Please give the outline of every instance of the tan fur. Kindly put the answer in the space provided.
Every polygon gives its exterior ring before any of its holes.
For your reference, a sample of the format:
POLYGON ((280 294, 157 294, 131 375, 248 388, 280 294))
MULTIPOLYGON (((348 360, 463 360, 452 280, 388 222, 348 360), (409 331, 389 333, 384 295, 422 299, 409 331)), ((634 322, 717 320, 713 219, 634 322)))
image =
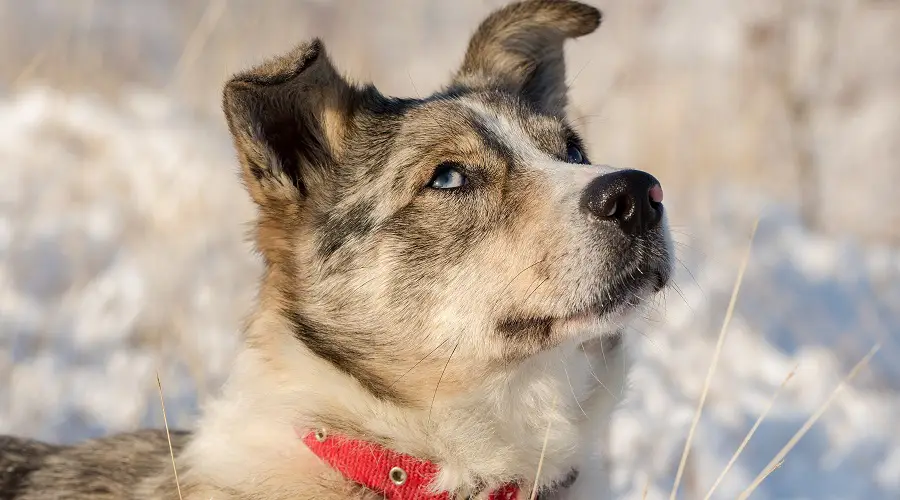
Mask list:
MULTIPOLYGON (((527 495, 543 456, 540 484, 545 498, 595 498, 607 494, 601 447, 609 415, 622 394, 627 364, 618 331, 669 278, 671 253, 666 221, 635 237, 587 213, 582 198, 593 181, 618 169, 569 162, 571 150, 580 151, 580 140, 565 119, 564 40, 592 33, 601 20, 597 9, 572 1, 534 0, 508 6, 489 16, 473 35, 462 65, 447 88, 428 99, 394 99, 344 80, 317 39, 232 78, 224 87, 223 107, 242 168, 241 176, 258 208, 255 242, 266 264, 257 306, 246 332, 246 342, 221 396, 206 408, 194 434, 177 454, 182 489, 187 499, 365 499, 379 496, 346 480, 309 452, 294 434, 321 428, 378 443, 437 463, 441 471, 432 487, 458 498, 483 498, 501 483, 518 482, 527 495), (465 172, 466 185, 454 190, 435 187, 434 180, 446 165, 465 172), (555 486, 574 469, 580 476, 568 489, 555 486)), ((170 470, 155 469, 134 486, 137 498, 174 499, 176 494, 170 470)), ((47 478, 39 484, 63 491, 47 478)))

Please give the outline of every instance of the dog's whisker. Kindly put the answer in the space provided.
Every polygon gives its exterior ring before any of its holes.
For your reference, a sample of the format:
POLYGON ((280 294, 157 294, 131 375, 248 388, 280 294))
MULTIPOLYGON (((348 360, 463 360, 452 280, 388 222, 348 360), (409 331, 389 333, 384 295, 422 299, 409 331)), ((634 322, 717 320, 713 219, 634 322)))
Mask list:
POLYGON ((702 288, 694 275, 688 266, 684 263, 682 259, 675 257, 675 261, 683 268, 700 291, 703 293, 702 288))
POLYGON ((459 339, 456 343, 447 360, 437 382, 429 409, 428 421, 430 424, 431 420, 433 407, 435 402, 439 386, 442 380, 448 366, 459 345, 459 339))
POLYGON ((587 413, 582 406, 577 395, 573 386, 572 387, 571 379, 566 366, 565 360, 562 355, 563 354, 559 352, 558 357, 563 370, 574 401, 581 411, 586 418, 591 419, 587 413))
POLYGON ((680 297, 691 312, 692 313, 696 313, 688 300, 677 284, 673 280, 670 284, 671 287, 680 297))
POLYGON ((506 289, 520 276, 525 272, 530 269, 546 261, 546 258, 543 258, 524 268, 520 271, 502 288, 498 294, 500 297, 506 289))
MULTIPOLYGON (((444 128, 440 124, 439 120, 433 115, 427 107, 423 107, 422 110, 424 114, 430 118, 439 129, 444 128)), ((409 71, 407 71, 407 75, 417 97, 419 99, 419 93, 409 71)), ((441 99, 439 98, 435 101, 440 101, 441 99)))
POLYGON ((679 247, 691 250, 695 249, 695 248, 692 243, 685 241, 681 241, 677 239, 673 239, 672 242, 675 245, 679 247))
POLYGON ((599 114, 584 114, 586 115, 581 115, 571 120, 573 124, 577 124, 582 122, 586 122, 589 120, 597 118, 603 118, 603 115, 599 114))
MULTIPOLYGON (((509 287, 512 283, 524 273, 530 269, 546 261, 546 257, 545 257, 527 266, 513 276, 513 278, 509 280, 495 297, 490 308, 489 308, 492 315, 496 313, 501 305, 501 301, 503 298, 503 294, 509 287)), ((530 285, 526 290, 532 286, 530 285)))
POLYGON ((662 352, 662 348, 648 335, 644 332, 630 325, 627 328, 636 332, 647 340, 653 347, 662 352))
POLYGON ((448 337, 434 348, 430 351, 403 374, 396 379, 388 388, 389 389, 393 388, 397 383, 411 372, 435 352, 445 344, 451 339, 448 337))
MULTIPOLYGON (((591 60, 590 57, 585 63, 576 73, 572 79, 566 85, 567 87, 572 85, 575 81, 589 64, 591 60)), ((564 94, 562 94, 556 98, 553 104, 554 107, 561 107, 565 106, 568 97, 564 94)))
MULTIPOLYGON (((586 358, 590 373, 593 379, 611 396, 617 401, 619 401, 619 399, 599 378, 594 371, 588 355, 586 351, 582 351, 586 358)), ((601 352, 602 350, 602 343, 601 345, 601 352)), ((608 372, 608 365, 607 370, 608 372)))
MULTIPOLYGON (((604 368, 608 373, 609 369, 608 362, 607 362, 605 349, 603 345, 604 336, 601 336, 599 339, 601 354, 602 359, 604 364, 604 368)), ((588 357, 588 363, 593 375, 593 370, 588 357)), ((585 351, 585 355, 587 358, 587 354, 585 351)))
MULTIPOLYGON (((544 278, 540 280, 540 281, 534 288, 534 289, 530 291, 523 301, 523 303, 527 303, 528 301, 535 292, 545 283, 549 281, 549 278, 544 278)), ((537 281, 536 279, 535 282, 537 281)))

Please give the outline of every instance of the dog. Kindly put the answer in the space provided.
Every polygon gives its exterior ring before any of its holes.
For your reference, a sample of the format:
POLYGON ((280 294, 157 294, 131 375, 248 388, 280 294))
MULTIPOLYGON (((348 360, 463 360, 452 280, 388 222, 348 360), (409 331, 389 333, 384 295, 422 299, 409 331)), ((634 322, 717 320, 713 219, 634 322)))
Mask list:
POLYGON ((231 78, 224 86, 223 107, 248 192, 258 209, 253 241, 265 265, 256 306, 245 329, 244 344, 220 396, 205 408, 194 432, 142 430, 63 447, 10 437, 0 438, 0 499, 79 499, 472 499, 555 498, 600 498, 609 494, 601 445, 607 438, 609 416, 619 400, 628 365, 623 327, 667 286, 672 269, 672 247, 659 182, 647 172, 591 164, 581 138, 566 117, 565 40, 592 34, 602 21, 598 9, 572 0, 530 0, 507 5, 491 13, 474 32, 461 65, 445 88, 426 98, 391 98, 369 85, 352 84, 335 69, 318 38, 231 78))

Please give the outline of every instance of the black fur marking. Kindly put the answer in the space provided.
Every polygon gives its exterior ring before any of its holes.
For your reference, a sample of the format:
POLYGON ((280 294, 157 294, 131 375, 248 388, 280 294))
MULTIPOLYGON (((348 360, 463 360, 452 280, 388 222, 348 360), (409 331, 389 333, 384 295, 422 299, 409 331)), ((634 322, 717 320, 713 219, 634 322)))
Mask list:
POLYGON ((602 350, 605 355, 609 355, 617 350, 622 346, 623 340, 623 335, 624 335, 622 331, 617 331, 616 333, 601 338, 600 341, 602 350))
POLYGON ((493 131, 475 117, 470 117, 467 124, 479 135, 485 146, 491 149, 505 163, 507 171, 511 171, 516 160, 515 154, 509 146, 493 131))
MULTIPOLYGON (((300 164, 300 151, 304 151, 308 155, 312 155, 314 151, 320 150, 322 146, 315 141, 310 133, 301 133, 301 125, 292 118, 265 115, 260 117, 263 140, 277 157, 279 163, 278 167, 280 171, 287 175, 291 182, 299 191, 303 197, 307 194, 306 189, 301 179, 300 164)), ((268 169, 257 167, 253 170, 254 176, 260 179, 269 173, 268 169)), ((268 168, 276 167, 273 165, 268 168)))
POLYGON ((475 192, 456 199, 448 197, 439 213, 414 204, 404 207, 384 223, 383 230, 401 244, 398 259, 397 273, 394 277, 391 293, 399 299, 408 292, 408 284, 420 281, 438 282, 453 266, 476 248, 479 241, 489 234, 489 222, 481 207, 484 196, 475 192), (468 213, 461 218, 459 213, 468 213))
POLYGON ((551 329, 553 324, 553 318, 547 317, 537 317, 533 318, 507 318, 499 322, 497 326, 498 331, 506 338, 510 340, 526 340, 541 343, 550 338, 551 329))
POLYGON ((565 489, 571 487, 575 483, 579 476, 579 471, 573 468, 566 476, 556 483, 556 487, 560 489, 565 489))
POLYGON ((576 481, 579 475, 579 470, 572 468, 568 474, 548 485, 540 489, 537 496, 537 500, 546 500, 554 493, 571 487, 576 481))
POLYGON ((376 337, 362 332, 349 332, 333 329, 317 323, 296 312, 287 312, 283 315, 292 323, 294 336, 316 355, 326 360, 340 370, 354 378, 376 398, 406 407, 410 402, 391 387, 389 383, 372 373, 366 366, 367 361, 378 358, 381 363, 390 363, 383 353, 374 354, 371 348, 370 339, 376 337))
POLYGON ((364 236, 372 231, 374 224, 371 215, 375 208, 375 204, 371 201, 365 200, 351 207, 344 213, 338 214, 330 213, 321 228, 321 239, 319 243, 319 251, 326 259, 334 254, 350 238, 356 236, 364 236))

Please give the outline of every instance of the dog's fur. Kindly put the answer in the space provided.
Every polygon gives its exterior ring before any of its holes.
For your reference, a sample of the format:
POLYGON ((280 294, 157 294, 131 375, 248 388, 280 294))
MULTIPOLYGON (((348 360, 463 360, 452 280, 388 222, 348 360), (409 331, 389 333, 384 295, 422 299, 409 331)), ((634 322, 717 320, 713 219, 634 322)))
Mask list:
MULTIPOLYGON (((589 216, 581 200, 588 183, 616 169, 567 162, 580 160, 581 141, 567 120, 563 41, 592 33, 600 23, 600 11, 578 2, 542 0, 512 4, 491 14, 474 33, 462 64, 447 87, 426 99, 395 99, 347 81, 333 68, 320 41, 314 40, 229 80, 224 89, 224 110, 241 163, 243 180, 259 211, 254 241, 266 265, 256 308, 246 330, 246 340, 221 397, 206 409, 194 434, 172 433, 182 493, 187 499, 373 499, 381 496, 344 479, 307 450, 294 430, 324 428, 434 461, 441 468, 434 487, 458 498, 480 498, 500 484, 516 480, 528 495, 543 454, 539 487, 553 498, 597 498, 604 495, 602 457, 597 454, 610 412, 619 397, 626 370, 620 328, 669 280, 671 251, 665 220, 644 233, 629 236, 614 223, 589 216), (434 188, 436 166, 464 173, 467 182, 456 189, 434 188)), ((178 495, 163 431, 143 431, 92 441, 66 448, 13 438, 0 438, 0 499, 75 498, 175 499, 178 495)))

